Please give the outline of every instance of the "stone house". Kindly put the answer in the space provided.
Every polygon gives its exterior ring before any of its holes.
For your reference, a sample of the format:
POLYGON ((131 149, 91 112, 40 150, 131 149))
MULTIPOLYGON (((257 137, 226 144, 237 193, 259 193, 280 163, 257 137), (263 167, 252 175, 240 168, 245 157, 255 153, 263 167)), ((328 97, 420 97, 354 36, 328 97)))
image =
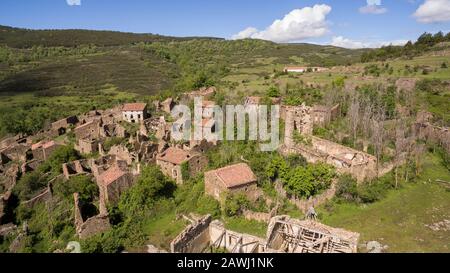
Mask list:
POLYGON ((100 192, 100 199, 103 200, 104 204, 112 203, 116 203, 119 199, 122 193, 132 186, 134 181, 132 174, 128 172, 127 168, 118 164, 114 164, 113 166, 104 172, 98 177, 97 182, 100 192))
POLYGON ((77 140, 80 139, 86 139, 84 138, 94 139, 99 138, 100 134, 100 130, 102 123, 101 117, 100 119, 95 119, 90 121, 75 128, 74 131, 77 140))
POLYGON ((33 155, 33 158, 39 160, 47 160, 51 153, 55 151, 57 148, 61 146, 53 141, 41 141, 31 146, 31 150, 33 155))
POLYGON ((99 151, 98 146, 99 148, 99 143, 98 139, 91 139, 85 138, 87 139, 79 139, 77 145, 76 143, 74 149, 83 155, 87 155, 95 153, 99 151))
POLYGON ((124 120, 131 123, 138 123, 146 119, 147 117, 147 104, 145 103, 127 103, 129 104, 124 104, 122 111, 123 120, 124 120))
POLYGON ((329 68, 319 67, 304 67, 296 66, 292 66, 290 67, 286 67, 282 70, 286 73, 304 73, 309 71, 314 72, 321 72, 329 70, 327 69, 329 68))
POLYGON ((158 166, 160 166, 161 170, 166 176, 170 177, 175 180, 178 184, 182 184, 184 179, 187 177, 183 177, 183 165, 187 163, 187 170, 190 176, 194 176, 198 173, 202 171, 208 164, 207 157, 197 152, 193 151, 186 151, 182 149, 174 147, 170 147, 162 153, 158 154, 156 158, 156 162, 158 166))
POLYGON ((240 163, 238 164, 232 165, 222 168, 210 171, 205 173, 205 193, 222 202, 228 193, 243 193, 251 200, 256 200, 259 192, 257 186, 257 178, 256 176, 248 165, 244 163, 240 163))

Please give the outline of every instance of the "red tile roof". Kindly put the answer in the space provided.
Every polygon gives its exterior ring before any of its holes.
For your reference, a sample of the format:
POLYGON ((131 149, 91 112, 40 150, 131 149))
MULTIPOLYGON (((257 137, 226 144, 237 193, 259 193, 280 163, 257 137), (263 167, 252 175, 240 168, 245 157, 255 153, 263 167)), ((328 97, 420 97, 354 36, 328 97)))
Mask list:
POLYGON ((172 147, 170 147, 165 151, 157 156, 157 160, 159 160, 169 162, 173 164, 180 165, 186 161, 193 157, 193 155, 187 151, 178 148, 172 147))
POLYGON ((124 111, 144 111, 147 106, 147 104, 145 103, 129 103, 124 105, 122 109, 124 111))
POLYGON ((118 165, 114 165, 114 166, 110 168, 106 171, 100 175, 99 179, 100 183, 106 186, 112 183, 118 179, 126 174, 118 165))
POLYGON ((224 184, 228 188, 232 188, 241 186, 257 182, 257 178, 251 169, 248 165, 244 163, 239 163, 241 164, 236 164, 212 171, 224 184))

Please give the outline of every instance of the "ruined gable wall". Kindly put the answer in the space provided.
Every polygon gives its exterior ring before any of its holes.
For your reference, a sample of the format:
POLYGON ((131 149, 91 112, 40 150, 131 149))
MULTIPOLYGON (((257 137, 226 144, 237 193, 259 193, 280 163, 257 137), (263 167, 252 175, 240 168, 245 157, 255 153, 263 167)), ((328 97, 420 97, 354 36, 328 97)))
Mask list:
POLYGON ((131 174, 127 173, 115 181, 108 185, 107 184, 106 190, 106 194, 107 202, 110 203, 115 203, 119 201, 121 194, 131 187, 133 184, 133 178, 131 174))
POLYGON ((204 176, 205 186, 205 192, 206 194, 211 196, 216 199, 216 200, 221 201, 221 195, 222 193, 227 191, 227 190, 223 184, 218 178, 215 174, 215 172, 206 172, 204 176))
POLYGON ((182 184, 183 182, 182 175, 181 166, 165 161, 161 160, 157 160, 156 162, 157 164, 160 168, 163 174, 173 179, 178 183, 176 184, 182 184))

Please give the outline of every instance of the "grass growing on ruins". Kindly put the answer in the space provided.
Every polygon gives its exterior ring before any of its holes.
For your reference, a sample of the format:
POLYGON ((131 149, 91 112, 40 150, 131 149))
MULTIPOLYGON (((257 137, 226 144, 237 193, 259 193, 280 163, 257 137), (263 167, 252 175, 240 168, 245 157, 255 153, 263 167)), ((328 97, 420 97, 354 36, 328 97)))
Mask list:
POLYGON ((267 223, 255 221, 253 220, 247 220, 241 217, 228 217, 224 219, 225 225, 227 229, 235 231, 240 233, 244 233, 252 235, 259 237, 265 238, 267 231, 267 223))
POLYGON ((448 225, 439 227, 439 222, 442 226, 443 220, 450 220, 450 191, 438 185, 434 180, 439 179, 450 181, 450 172, 443 166, 440 158, 436 155, 428 154, 424 163, 423 172, 416 182, 405 185, 400 190, 392 190, 383 200, 369 205, 341 204, 333 204, 332 212, 328 212, 322 208, 320 212, 320 219, 326 224, 347 229, 361 233, 361 242, 374 240, 389 246, 388 252, 448 252, 450 248, 449 236, 450 232, 448 225), (432 230, 435 225, 440 230, 432 230))
POLYGON ((170 249, 170 242, 185 228, 188 223, 185 219, 177 219, 177 218, 175 213, 166 213, 168 214, 159 215, 151 219, 146 220, 143 225, 143 232, 147 235, 150 242, 157 247, 165 249, 170 249))

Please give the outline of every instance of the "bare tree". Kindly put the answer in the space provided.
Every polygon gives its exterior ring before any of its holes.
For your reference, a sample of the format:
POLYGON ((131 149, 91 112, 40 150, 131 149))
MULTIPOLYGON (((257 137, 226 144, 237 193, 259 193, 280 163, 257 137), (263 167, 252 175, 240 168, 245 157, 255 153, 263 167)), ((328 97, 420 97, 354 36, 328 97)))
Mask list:
POLYGON ((359 98, 360 97, 355 94, 354 93, 349 109, 349 114, 348 112, 349 122, 354 142, 356 142, 358 129, 360 121, 360 103, 359 98))
POLYGON ((375 153, 377 160, 377 176, 379 173, 379 168, 381 157, 383 152, 385 136, 385 132, 384 123, 386 119, 385 110, 384 112, 384 107, 380 107, 376 113, 375 113, 373 118, 372 121, 372 141, 375 149, 375 153))
POLYGON ((398 118, 395 122, 395 155, 393 165, 394 163, 395 181, 395 185, 396 189, 398 186, 398 169, 403 159, 403 155, 405 150, 408 145, 408 140, 405 136, 406 132, 406 122, 407 121, 402 118, 398 118))

